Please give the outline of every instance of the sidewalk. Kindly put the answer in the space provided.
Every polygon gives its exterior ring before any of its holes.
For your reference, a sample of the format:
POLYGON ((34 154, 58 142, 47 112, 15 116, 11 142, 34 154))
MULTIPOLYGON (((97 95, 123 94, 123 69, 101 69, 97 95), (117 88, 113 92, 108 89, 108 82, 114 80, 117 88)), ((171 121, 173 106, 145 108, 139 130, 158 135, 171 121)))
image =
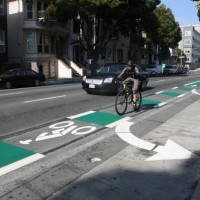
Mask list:
MULTIPOLYGON (((200 99, 198 101, 189 106, 157 128, 150 132, 142 138, 142 140, 158 145, 155 147, 160 147, 159 151, 155 148, 151 151, 144 150, 131 145, 112 157, 81 177, 71 184, 67 186, 49 199, 64 200, 80 200, 84 199, 91 200, 127 200, 131 199, 136 200, 200 200, 200 130, 199 122, 200 124, 200 99), (189 119, 191 123, 187 123, 189 119)), ((200 94, 200 89, 197 90, 200 94)))

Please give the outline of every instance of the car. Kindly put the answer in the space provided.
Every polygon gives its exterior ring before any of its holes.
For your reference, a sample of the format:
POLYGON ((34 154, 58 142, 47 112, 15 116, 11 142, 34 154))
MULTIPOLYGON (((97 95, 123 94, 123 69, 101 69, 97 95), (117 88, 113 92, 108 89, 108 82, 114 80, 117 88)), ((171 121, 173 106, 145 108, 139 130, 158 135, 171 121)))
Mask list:
POLYGON ((9 89, 13 87, 27 86, 31 86, 31 85, 35 86, 39 86, 41 82, 43 82, 46 80, 44 75, 43 73, 39 73, 31 69, 19 68, 17 69, 11 69, 7 71, 3 74, 0 77, 0 86, 6 89, 9 89))
POLYGON ((166 65, 163 71, 163 74, 168 75, 173 75, 178 74, 178 70, 177 65, 166 65))
MULTIPOLYGON (((107 64, 103 66, 98 70, 96 70, 96 72, 92 74, 84 76, 82 82, 82 88, 88 93, 95 93, 93 92, 116 94, 118 89, 119 83, 116 83, 116 80, 118 76, 126 66, 126 64, 124 63, 110 63, 112 64, 107 64)), ((140 70, 141 84, 141 89, 142 91, 146 89, 148 82, 148 73, 142 70, 142 68, 137 65, 140 70)))
POLYGON ((163 74, 162 73, 162 65, 159 65, 153 64, 151 65, 147 65, 145 69, 147 70, 150 76, 155 76, 163 74))

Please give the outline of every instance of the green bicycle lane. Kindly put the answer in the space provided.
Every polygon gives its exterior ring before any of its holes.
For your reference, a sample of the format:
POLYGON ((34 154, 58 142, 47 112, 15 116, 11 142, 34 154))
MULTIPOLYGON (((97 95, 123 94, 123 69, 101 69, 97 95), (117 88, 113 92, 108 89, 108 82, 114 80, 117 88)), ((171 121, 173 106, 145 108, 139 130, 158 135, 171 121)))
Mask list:
MULTIPOLYGON (((11 138, 0 141, 0 176, 14 170, 43 158, 53 149, 57 149, 59 145, 61 147, 66 145, 90 135, 105 129, 115 127, 118 123, 122 123, 127 120, 131 120, 131 117, 124 116, 120 116, 115 113, 114 108, 111 109, 90 111, 72 116, 70 116, 42 128, 30 131, 21 135, 15 136, 11 138)), ((200 82, 193 82, 195 83, 188 84, 181 87, 176 87, 165 91, 161 91, 152 96, 147 98, 143 98, 142 105, 142 109, 149 108, 158 108, 170 102, 177 98, 180 98, 192 91, 195 87, 199 87, 200 82)))

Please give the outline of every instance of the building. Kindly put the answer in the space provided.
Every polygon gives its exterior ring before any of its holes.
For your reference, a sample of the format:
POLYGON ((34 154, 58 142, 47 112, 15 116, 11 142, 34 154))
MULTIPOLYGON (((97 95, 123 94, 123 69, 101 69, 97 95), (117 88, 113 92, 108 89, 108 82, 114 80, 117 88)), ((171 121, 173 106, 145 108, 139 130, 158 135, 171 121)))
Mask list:
MULTIPOLYGON (((183 51, 186 56, 185 65, 191 69, 194 69, 200 67, 200 26, 181 26, 182 36, 182 40, 179 42, 178 47, 183 51)), ((183 63, 183 56, 181 56, 180 59, 181 59, 181 63, 183 63)))
POLYGON ((0 23, 1 21, 0 26, 0 73, 4 72, 6 70, 7 66, 6 67, 7 59, 7 9, 6 9, 7 7, 6 0, 0 0, 0 23))
MULTIPOLYGON (((8 11, 7 15, 8 37, 8 62, 14 66, 30 67, 36 71, 40 71, 44 73, 47 78, 56 78, 54 77, 63 78, 72 77, 74 70, 70 67, 74 64, 68 60, 68 55, 67 49, 68 43, 68 27, 64 24, 58 23, 54 17, 55 16, 51 16, 45 11, 48 5, 49 1, 43 0, 7 0, 8 11)), ((82 70, 78 69, 78 73, 82 74, 82 70)))

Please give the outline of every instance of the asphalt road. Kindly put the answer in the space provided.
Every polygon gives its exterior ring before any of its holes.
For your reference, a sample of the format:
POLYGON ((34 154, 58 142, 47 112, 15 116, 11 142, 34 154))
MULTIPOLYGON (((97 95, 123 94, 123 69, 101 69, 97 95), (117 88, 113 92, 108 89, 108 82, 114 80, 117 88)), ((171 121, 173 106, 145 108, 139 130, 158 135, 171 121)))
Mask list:
MULTIPOLYGON (((115 96, 91 95, 86 94, 82 89, 80 83, 73 83, 75 84, 51 85, 52 86, 36 87, 22 88, 7 90, 0 90, 0 123, 1 129, 0 136, 5 135, 10 133, 14 133, 38 126, 42 126, 46 124, 51 123, 69 116, 84 112, 91 110, 101 109, 102 107, 106 107, 114 105, 115 96)), ((149 79, 148 88, 143 94, 143 97, 153 95, 157 91, 176 86, 180 86, 188 82, 192 82, 198 79, 198 73, 192 74, 185 76, 171 76, 151 78, 149 79)))
MULTIPOLYGON (((92 158, 97 157, 101 158, 102 162, 114 155, 128 145, 116 135, 113 128, 108 126, 113 122, 116 115, 114 108, 114 96, 98 95, 87 95, 81 88, 80 84, 73 84, 68 84, 48 86, 33 88, 24 88, 0 91, 0 121, 1 129, 0 138, 12 145, 18 146, 45 156, 44 158, 27 166, 6 174, 0 177, 0 195, 1 199, 11 198, 9 191, 14 191, 12 195, 15 195, 16 199, 22 199, 27 196, 31 199, 45 199, 65 185, 74 180, 99 164, 91 162, 92 158), (51 189, 45 190, 39 195, 38 192, 42 186, 50 182, 52 184, 51 189), (98 112, 90 113, 93 117, 73 116, 87 111, 96 111, 98 112), (104 124, 105 122, 110 120, 110 124, 104 124), (93 118, 99 122, 95 124, 93 118), (23 188, 26 184, 26 189, 23 188)), ((192 72, 188 75, 150 78, 147 90, 142 93, 145 104, 140 112, 133 112, 129 109, 127 113, 124 117, 133 117, 135 125, 131 131, 136 136, 141 137, 160 125, 180 111, 195 101, 200 97, 185 89, 179 90, 173 89, 199 80, 200 72, 192 72), (167 91, 162 96, 162 91, 167 91), (166 105, 160 107, 164 102, 166 105)))

